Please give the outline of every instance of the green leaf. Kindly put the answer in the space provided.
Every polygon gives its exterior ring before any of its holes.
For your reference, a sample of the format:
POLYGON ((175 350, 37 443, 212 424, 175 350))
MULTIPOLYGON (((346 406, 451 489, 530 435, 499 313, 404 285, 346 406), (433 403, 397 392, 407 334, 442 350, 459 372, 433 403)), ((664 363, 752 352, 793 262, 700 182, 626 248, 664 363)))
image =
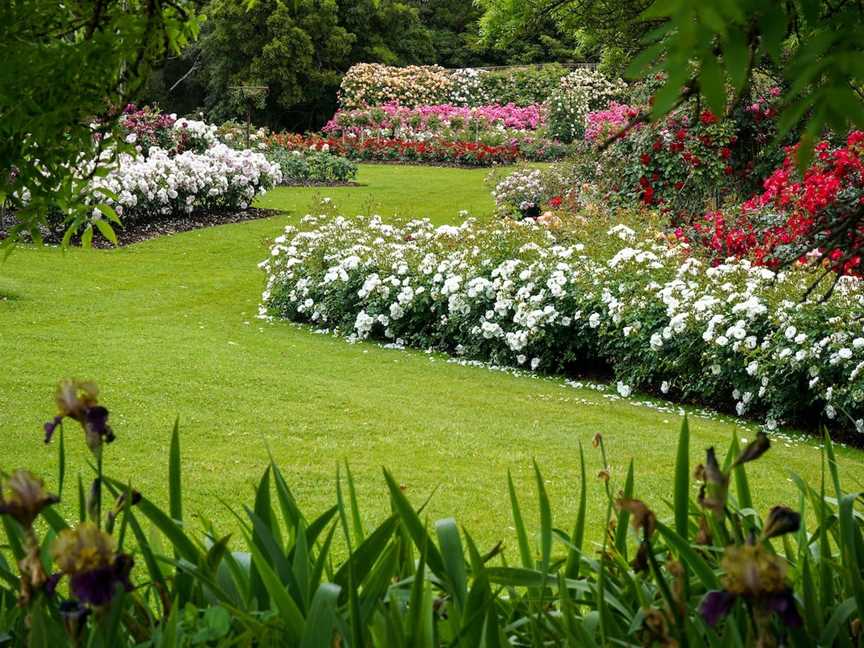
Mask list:
POLYGON ((299 648, 331 648, 334 644, 334 631, 337 626, 338 615, 337 604, 341 590, 337 585, 326 583, 320 586, 315 593, 310 606, 310 611, 306 623, 306 629, 299 648))
POLYGON ((303 637, 305 629, 305 622, 299 609, 288 591, 282 584, 255 543, 251 541, 250 546, 252 558, 252 563, 260 578, 270 598, 275 604, 279 612, 282 621, 285 625, 290 643, 297 645, 303 637))
POLYGON ((656 525, 657 531, 663 536, 667 543, 678 555, 681 560, 699 579, 707 589, 719 589, 720 581, 716 574, 702 557, 692 549, 688 541, 668 527, 658 521, 656 525))
POLYGON ((58 489, 57 496, 61 501, 64 487, 66 470, 66 463, 65 440, 64 427, 61 422, 59 431, 58 454, 58 489))
POLYGON ((435 525, 445 569, 457 607, 460 611, 464 609, 467 595, 467 577, 463 549, 456 522, 452 517, 437 521, 435 525))
POLYGON ((716 115, 722 115, 725 111, 726 101, 725 86, 725 82, 721 66, 717 59, 709 52, 703 59, 699 78, 701 90, 707 101, 708 105, 716 115))
POLYGON ((390 473, 385 468, 384 473, 385 479, 388 485, 395 510, 418 549, 426 545, 426 561, 433 572, 440 577, 446 577, 442 557, 432 542, 428 532, 397 483, 390 473))
POLYGON ((587 489, 585 463, 583 446, 580 440, 579 445, 580 469, 580 488, 579 505, 573 531, 571 535, 566 565, 564 573, 567 578, 578 578, 580 567, 585 527, 587 503, 587 489))
POLYGON ((528 568, 534 568, 534 563, 528 542, 528 539, 517 496, 510 471, 508 469, 508 485, 511 507, 521 560, 523 567, 528 568))
POLYGON ((94 221, 97 228, 104 237, 113 244, 116 245, 118 244, 118 240, 116 234, 111 225, 107 221, 99 219, 94 221))
MULTIPOLYGON (((156 526, 156 527, 169 541, 177 551, 178 555, 194 564, 198 564, 202 557, 202 553, 196 545, 176 522, 143 495, 135 507, 156 526)), ((116 493, 126 489, 125 485, 111 478, 105 478, 106 482, 112 487, 112 492, 116 493)))
POLYGON ((398 515, 392 515, 370 534, 366 538, 354 551, 349 557, 347 561, 342 564, 333 578, 333 582, 340 585, 343 589, 348 587, 349 570, 353 567, 355 576, 358 581, 362 581, 370 571, 385 549, 399 525, 399 519, 398 515))
POLYGON ((81 244, 84 249, 92 247, 93 232, 93 228, 91 224, 88 224, 85 228, 83 233, 81 237, 81 244))
POLYGON ((538 502, 540 514, 540 541, 542 566, 541 570, 545 573, 548 572, 551 559, 552 535, 552 523, 551 508, 543 479, 536 461, 533 462, 538 492, 538 502))
MULTIPOLYGON (((616 549, 620 555, 627 559, 627 536, 630 513, 622 508, 618 513, 615 534, 615 545, 616 549)), ((631 459, 628 467, 623 494, 623 499, 632 499, 634 492, 634 461, 631 459)))
POLYGON ((680 431, 677 449, 674 482, 674 506, 675 528, 678 535, 686 540, 689 533, 689 507, 690 495, 689 438, 689 421, 685 414, 680 431))
POLYGON ((175 421, 170 442, 169 459, 169 509, 171 517, 181 523, 183 519, 182 506, 181 464, 180 453, 179 428, 179 416, 175 421))
POLYGON ((735 93, 740 93, 746 84, 749 70, 751 53, 746 34, 740 30, 733 29, 728 34, 722 48, 725 67, 735 93))

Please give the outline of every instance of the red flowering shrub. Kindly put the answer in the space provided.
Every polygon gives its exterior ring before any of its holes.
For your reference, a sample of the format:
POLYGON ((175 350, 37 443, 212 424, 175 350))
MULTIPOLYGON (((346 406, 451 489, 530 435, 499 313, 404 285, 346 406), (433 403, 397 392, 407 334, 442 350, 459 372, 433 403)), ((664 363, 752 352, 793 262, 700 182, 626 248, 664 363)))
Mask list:
MULTIPOLYGON (((722 121, 707 110, 693 116, 691 110, 681 109, 662 122, 648 124, 627 132, 604 151, 599 164, 597 181, 613 202, 626 203, 642 202, 646 205, 655 205, 673 213, 702 213, 707 206, 718 203, 727 195, 734 193, 735 157, 732 150, 737 139, 735 124, 728 120, 722 121)), ((588 155, 597 157, 594 149, 588 151, 588 155)))
POLYGON ((824 141, 816 146, 816 159, 802 175, 796 167, 796 148, 789 147, 782 165, 765 180, 763 192, 747 201, 737 211, 724 213, 712 212, 686 230, 682 228, 677 231, 679 236, 698 243, 719 260, 730 256, 749 257, 756 263, 773 267, 809 257, 842 274, 860 274, 862 248, 864 241, 864 133, 856 131, 849 135, 844 146, 834 147, 824 141))

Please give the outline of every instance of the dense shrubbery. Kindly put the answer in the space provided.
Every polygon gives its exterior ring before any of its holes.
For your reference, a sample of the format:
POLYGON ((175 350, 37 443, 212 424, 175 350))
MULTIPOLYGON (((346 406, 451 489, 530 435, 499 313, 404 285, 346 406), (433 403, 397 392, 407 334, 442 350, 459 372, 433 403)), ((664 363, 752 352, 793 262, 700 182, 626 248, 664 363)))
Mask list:
POLYGON ((849 135, 844 146, 833 146, 823 141, 816 148, 816 161, 802 173, 797 169, 796 150, 791 148, 781 166, 766 179, 763 192, 737 208, 710 212, 691 226, 678 232, 681 237, 699 243, 717 259, 732 256, 752 258, 756 262, 773 268, 798 260, 821 261, 827 270, 842 274, 860 274, 860 251, 864 237, 864 224, 861 220, 861 206, 864 201, 864 133, 855 131, 849 135))
POLYGON ((109 190, 114 197, 106 198, 126 225, 172 215, 179 216, 198 211, 213 212, 248 208, 255 197, 282 181, 279 166, 269 162, 263 154, 248 150, 238 151, 218 142, 203 153, 188 151, 172 155, 162 149, 153 147, 146 156, 133 157, 125 154, 120 155, 118 167, 107 175, 93 179, 94 188, 109 190))
POLYGON ((290 150, 277 146, 273 146, 268 153, 268 159, 280 166, 283 184, 332 184, 349 182, 356 177, 358 169, 356 164, 347 158, 324 151, 312 150, 290 150))
POLYGON ((339 110, 322 130, 325 134, 333 136, 376 137, 391 137, 405 139, 427 140, 436 137, 446 139, 477 139, 491 130, 500 136, 505 136, 510 132, 535 131, 543 126, 543 117, 540 104, 520 108, 512 104, 504 105, 495 104, 469 108, 448 104, 419 106, 412 108, 402 107, 397 104, 384 105, 353 110, 339 110))
POLYGON ((649 232, 641 238, 623 224, 608 229, 608 214, 577 229, 552 230, 508 221, 485 227, 470 224, 434 228, 424 220, 397 227, 374 220, 310 217, 300 232, 290 226, 276 241, 264 267, 268 275, 264 314, 306 322, 356 338, 374 338, 421 348, 433 348, 499 364, 555 372, 609 365, 623 393, 642 388, 766 420, 771 428, 780 423, 812 425, 821 419, 837 430, 864 432, 864 293, 857 278, 844 280, 828 301, 798 300, 811 279, 811 273, 796 269, 779 274, 743 261, 711 267, 684 248, 649 232))
POLYGON ((452 81, 448 71, 438 66, 415 66, 397 67, 371 63, 353 65, 343 77, 339 93, 339 101, 342 108, 351 109, 394 103, 409 107, 444 103, 448 101, 452 87, 452 81))
POLYGON ((456 105, 474 107, 491 104, 525 106, 542 103, 549 97, 567 72, 565 68, 556 64, 506 68, 498 70, 463 69, 447 70, 437 66, 418 66, 396 67, 377 64, 357 64, 350 69, 343 79, 340 91, 340 106, 348 110, 393 103, 408 107, 451 102, 456 105))
POLYGON ((576 521, 555 519, 540 468, 534 468, 540 527, 535 537, 522 520, 526 498, 508 481, 517 552, 510 552, 500 543, 488 550, 450 518, 437 520, 432 533, 390 471, 383 474, 393 513, 372 530, 364 524, 351 471, 336 475, 334 505, 315 519, 305 514, 277 465, 271 462, 255 489, 254 504, 241 508, 234 498, 226 503, 238 517, 242 540, 205 522, 203 532, 193 532, 183 498, 180 437, 176 426, 169 446, 167 511, 136 490, 134 475, 110 476, 114 434, 93 384, 64 381, 57 390, 58 415, 45 425, 47 442, 55 436, 60 447, 56 497, 40 478, 23 468, 1 476, 0 509, 6 540, 0 555, 0 639, 14 646, 84 645, 98 647, 203 645, 433 647, 491 648, 503 645, 799 645, 854 645, 864 613, 864 573, 857 549, 864 541, 856 494, 843 491, 831 441, 826 436, 823 462, 831 479, 818 491, 794 475, 789 499, 813 508, 807 517, 780 503, 761 516, 755 511, 745 469, 770 449, 770 438, 761 433, 742 450, 734 437, 722 465, 713 447, 695 471, 699 497, 692 498, 688 422, 681 429, 671 482, 664 494, 671 511, 658 514, 639 498, 634 462, 623 481, 611 474, 603 437, 594 436, 606 513, 595 520, 587 510, 588 472, 584 451, 578 456, 579 494, 576 521), (54 506, 68 498, 66 448, 80 432, 93 456, 93 481, 88 493, 79 474, 76 514, 70 523, 54 506), (585 546, 587 528, 607 530, 598 551, 585 546), (817 530, 805 530, 809 517, 817 530))
POLYGON ((547 119, 550 136, 568 142, 582 138, 585 128, 585 121, 589 112, 607 108, 611 102, 626 99, 627 85, 620 79, 612 80, 596 70, 585 68, 580 68, 563 77, 546 99, 547 119))

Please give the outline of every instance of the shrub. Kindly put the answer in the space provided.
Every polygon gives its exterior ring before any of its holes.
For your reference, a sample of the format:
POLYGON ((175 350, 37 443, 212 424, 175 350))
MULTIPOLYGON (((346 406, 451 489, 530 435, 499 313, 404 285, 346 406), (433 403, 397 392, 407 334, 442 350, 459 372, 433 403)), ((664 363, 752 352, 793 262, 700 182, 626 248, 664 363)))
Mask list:
POLYGON ((204 122, 165 114, 156 108, 146 107, 139 109, 130 104, 124 110, 123 116, 120 121, 121 135, 128 144, 133 144, 146 156, 153 147, 176 153, 191 151, 201 154, 216 143, 216 127, 204 122))
POLYGON ((59 414, 46 425, 47 436, 59 435, 58 495, 64 495, 66 447, 78 422, 94 461, 94 479, 87 495, 79 475, 78 511, 71 523, 53 507, 61 498, 49 492, 43 480, 24 469, 2 477, 0 511, 7 541, 0 556, 0 606, 4 643, 15 645, 159 646, 200 645, 311 646, 456 646, 489 648, 502 645, 854 645, 864 611, 864 573, 856 551, 864 541, 858 494, 844 492, 831 440, 826 435, 822 464, 830 480, 818 491, 793 473, 789 499, 811 506, 815 532, 807 533, 805 516, 780 503, 761 516, 755 511, 745 469, 770 450, 770 439, 761 433, 742 450, 734 436, 722 463, 712 446, 697 469, 698 498, 692 498, 687 420, 683 423, 665 497, 671 510, 657 513, 638 497, 633 461, 623 482, 611 474, 604 438, 594 436, 605 500, 604 514, 593 520, 587 510, 588 470, 581 445, 579 456, 579 505, 571 532, 559 530, 540 468, 533 466, 540 528, 531 534, 524 521, 525 494, 507 482, 518 551, 510 555, 501 543, 486 551, 452 518, 437 520, 432 533, 393 475, 384 469, 385 495, 392 504, 392 514, 372 530, 364 529, 354 479, 336 474, 334 505, 316 518, 306 515, 273 460, 254 489, 254 505, 242 507, 232 498, 226 503, 237 516, 242 534, 224 533, 205 521, 203 533, 192 532, 184 499, 180 436, 176 425, 169 446, 167 511, 133 488, 132 476, 115 479, 105 470, 114 434, 94 386, 66 381, 58 391, 59 414), (607 530, 598 549, 584 546, 587 525, 607 530), (337 542, 348 550, 340 561, 337 542))
POLYGON ((449 98, 452 88, 452 82, 449 72, 438 66, 417 66, 397 67, 378 64, 362 63, 351 67, 343 78, 339 93, 339 101, 342 108, 351 109, 394 103, 410 107, 424 105, 445 103, 449 98))
POLYGON ((810 426, 821 420, 839 430, 864 432, 864 333, 857 318, 864 314, 864 292, 858 280, 849 278, 825 301, 800 298, 813 274, 797 268, 781 274, 740 261, 710 267, 664 239, 639 238, 623 223, 606 231, 606 225, 554 231, 505 220, 489 226, 432 227, 427 221, 415 221, 397 228, 375 219, 309 218, 302 232, 290 227, 278 238, 264 267, 268 277, 262 313, 331 329, 349 337, 382 339, 423 349, 433 348, 499 364, 558 372, 581 366, 607 366, 627 389, 649 389, 761 419, 773 427, 780 423, 810 426))
POLYGON ((621 133, 639 113, 638 108, 612 101, 605 110, 589 112, 586 117, 584 139, 589 142, 604 142, 605 140, 621 133))
POLYGON ((106 188, 112 197, 105 199, 128 224, 171 215, 179 216, 197 211, 217 211, 246 209, 255 197, 281 181, 281 173, 278 166, 270 163, 263 154, 248 150, 237 151, 219 143, 200 153, 189 151, 174 155, 158 148, 151 148, 148 155, 135 158, 126 154, 121 154, 118 167, 105 176, 94 178, 93 184, 97 192, 106 188))
POLYGON ((520 108, 514 105, 486 105, 474 107, 461 107, 450 104, 417 106, 409 108, 390 103, 375 107, 347 111, 339 110, 322 130, 325 134, 337 137, 350 135, 357 137, 391 137, 413 140, 427 140, 436 135, 447 139, 476 138, 487 131, 500 133, 510 131, 535 131, 543 126, 543 119, 540 104, 520 108))
POLYGON ((455 69, 451 73, 451 90, 449 100, 453 105, 471 107, 485 105, 493 103, 487 90, 484 86, 483 79, 489 73, 483 70, 471 68, 455 69))
POLYGON ((567 70, 558 63, 539 66, 514 67, 492 70, 487 72, 481 76, 482 95, 488 97, 490 102, 502 104, 511 103, 521 107, 545 102, 554 92, 562 78, 567 74, 567 70))
POLYGON ((642 125, 631 129, 601 152, 594 146, 603 139, 591 141, 578 152, 583 159, 584 179, 593 181, 609 202, 620 205, 642 204, 659 207, 674 218, 686 220, 693 214, 702 214, 707 209, 715 209, 722 204, 739 200, 743 189, 739 180, 744 171, 736 153, 737 134, 736 125, 732 120, 720 120, 707 110, 694 117, 689 106, 677 111, 661 122, 642 125))
POLYGON ((272 162, 279 165, 283 184, 343 183, 352 180, 356 177, 358 169, 356 164, 346 158, 323 151, 309 150, 289 150, 279 147, 272 147, 267 154, 267 158, 272 162))
POLYGON ((231 121, 227 121, 220 125, 216 131, 216 135, 219 141, 232 148, 240 150, 248 148, 262 150, 266 148, 269 135, 269 131, 266 127, 251 128, 249 134, 249 140, 247 148, 246 125, 231 121))
POLYGON ((547 97, 546 102, 548 126, 550 136, 565 142, 570 142, 583 136, 586 118, 589 112, 607 108, 612 101, 624 99, 627 89, 626 83, 619 79, 611 80, 598 71, 588 68, 578 68, 562 78, 555 88, 547 97))

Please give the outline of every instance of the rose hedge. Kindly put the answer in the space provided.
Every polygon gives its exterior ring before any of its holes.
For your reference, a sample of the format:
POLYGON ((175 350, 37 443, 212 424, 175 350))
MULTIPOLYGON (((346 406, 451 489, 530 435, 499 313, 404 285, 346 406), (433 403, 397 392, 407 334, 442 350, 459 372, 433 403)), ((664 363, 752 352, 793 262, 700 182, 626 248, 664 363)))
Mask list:
POLYGON ((846 277, 827 301, 799 300, 812 275, 799 269, 779 274, 741 261, 710 267, 662 238, 636 240, 632 229, 620 224, 605 232, 589 228, 582 233, 553 232, 531 224, 501 221, 489 226, 434 227, 427 221, 415 221, 399 228, 374 219, 309 216, 300 230, 290 226, 274 242, 270 257, 261 264, 268 276, 261 314, 305 322, 357 339, 374 338, 425 349, 432 348, 498 364, 553 372, 608 365, 623 395, 634 389, 654 390, 685 401, 696 401, 763 420, 772 428, 781 423, 808 426, 824 421, 833 431, 864 432, 864 293, 858 280, 846 277))
POLYGON ((421 142, 387 138, 327 138, 315 135, 305 136, 288 133, 271 135, 271 143, 292 150, 306 150, 311 149, 333 153, 357 161, 455 165, 484 167, 502 164, 511 164, 519 160, 538 161, 549 161, 561 158, 569 152, 569 148, 561 143, 528 136, 516 139, 509 139, 500 144, 491 145, 480 142, 437 140, 421 142))
POLYGON ((544 102, 555 90, 567 71, 562 65, 554 64, 486 70, 469 68, 449 70, 436 66, 413 66, 399 67, 376 64, 363 63, 352 66, 343 78, 339 94, 340 106, 348 110, 391 103, 412 107, 424 104, 449 103, 460 106, 479 106, 492 103, 525 106, 544 102))
POLYGON ((392 103, 374 107, 338 111, 322 130, 325 134, 336 136, 396 137, 403 139, 425 140, 446 132, 453 140, 463 135, 477 137, 479 133, 491 130, 534 131, 543 125, 542 105, 536 104, 521 108, 512 104, 503 105, 493 104, 470 108, 451 104, 425 105, 409 108, 392 103))
POLYGON ((118 167, 105 176, 95 178, 93 184, 96 189, 107 189, 112 197, 106 199, 126 224, 174 215, 178 216, 198 211, 217 211, 246 209, 254 198, 281 181, 281 172, 279 166, 268 161, 264 155, 250 150, 238 151, 219 143, 200 153, 189 151, 173 155, 160 148, 150 148, 148 154, 135 157, 121 153, 118 167))

